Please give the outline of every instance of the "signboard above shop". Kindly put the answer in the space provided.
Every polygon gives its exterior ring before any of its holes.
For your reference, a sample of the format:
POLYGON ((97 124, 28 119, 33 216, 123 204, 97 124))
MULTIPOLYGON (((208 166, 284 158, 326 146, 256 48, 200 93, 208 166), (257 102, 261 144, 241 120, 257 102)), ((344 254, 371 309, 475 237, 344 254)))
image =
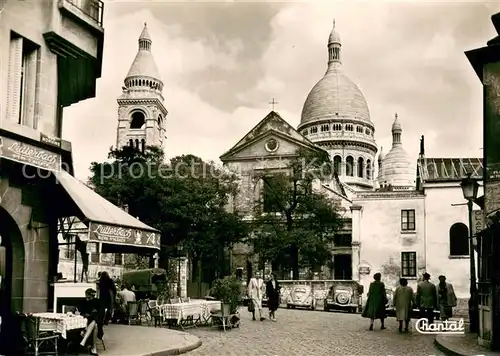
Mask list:
POLYGON ((160 234, 158 233, 135 229, 92 222, 90 225, 90 229, 89 242, 96 242, 112 244, 154 248, 160 248, 160 234))
POLYGON ((6 137, 0 136, 0 157, 20 163, 46 170, 51 170, 53 171, 61 169, 61 156, 58 154, 42 148, 6 137))

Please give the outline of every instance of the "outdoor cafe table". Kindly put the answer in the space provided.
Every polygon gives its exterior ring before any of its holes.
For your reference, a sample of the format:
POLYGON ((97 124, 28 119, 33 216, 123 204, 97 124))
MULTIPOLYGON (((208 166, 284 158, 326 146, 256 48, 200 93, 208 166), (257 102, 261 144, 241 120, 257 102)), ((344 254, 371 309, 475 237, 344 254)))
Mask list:
MULTIPOLYGON (((203 323, 207 323, 209 322, 212 311, 221 309, 221 301, 192 300, 184 303, 164 304, 158 306, 162 320, 177 320, 177 323, 182 326, 184 321, 191 317, 195 320, 203 323), (198 317, 198 319, 194 319, 194 317, 198 317)), ((196 321, 194 325, 196 326, 196 321)))
POLYGON ((67 314, 57 313, 33 313, 32 315, 40 319, 40 331, 53 331, 61 335, 65 340, 67 337, 67 332, 73 330, 82 329, 86 328, 87 324, 87 319, 80 315, 67 314))

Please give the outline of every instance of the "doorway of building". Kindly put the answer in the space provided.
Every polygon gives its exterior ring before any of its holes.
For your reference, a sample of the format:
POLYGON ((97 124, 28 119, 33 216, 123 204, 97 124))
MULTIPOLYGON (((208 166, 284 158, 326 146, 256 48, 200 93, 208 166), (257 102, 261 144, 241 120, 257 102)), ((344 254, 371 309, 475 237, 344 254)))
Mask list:
POLYGON ((334 268, 334 280, 352 280, 352 254, 338 254, 333 256, 334 268))
POLYGON ((14 311, 22 312, 23 292, 24 263, 25 259, 24 252, 24 246, 22 236, 17 224, 13 218, 4 209, 0 207, 0 312, 1 319, 0 346, 0 355, 6 355, 17 354, 18 348, 20 344, 20 325, 18 325, 18 321, 14 316, 14 311), (20 279, 21 283, 13 283, 14 279, 20 279))

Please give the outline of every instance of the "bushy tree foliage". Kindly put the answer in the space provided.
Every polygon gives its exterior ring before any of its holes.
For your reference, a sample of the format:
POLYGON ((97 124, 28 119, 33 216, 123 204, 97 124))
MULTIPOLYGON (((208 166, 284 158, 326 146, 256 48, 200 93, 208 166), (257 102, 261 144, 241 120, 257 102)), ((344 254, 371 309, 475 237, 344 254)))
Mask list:
POLYGON ((188 253, 195 264, 203 260, 205 266, 219 269, 226 249, 246 236, 247 227, 237 214, 226 210, 228 198, 236 192, 236 176, 217 167, 213 162, 204 162, 201 158, 191 155, 184 155, 173 158, 165 165, 163 152, 158 147, 147 147, 144 153, 129 146, 119 150, 111 150, 109 156, 111 163, 101 163, 93 162, 91 166, 92 176, 89 182, 99 194, 119 206, 127 206, 130 214, 147 224, 161 231, 160 267, 167 268, 169 256, 176 256, 179 251, 178 246, 182 244, 184 253, 188 253))

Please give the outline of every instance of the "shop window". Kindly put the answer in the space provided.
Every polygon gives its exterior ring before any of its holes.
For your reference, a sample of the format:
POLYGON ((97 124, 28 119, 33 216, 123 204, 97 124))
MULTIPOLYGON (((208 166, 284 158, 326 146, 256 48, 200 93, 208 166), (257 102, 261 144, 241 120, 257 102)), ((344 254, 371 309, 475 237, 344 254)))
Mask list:
POLYGON ((114 256, 114 264, 117 265, 123 265, 123 254, 120 253, 116 253, 114 256))
POLYGON ((401 210, 401 230, 404 231, 414 231, 415 229, 415 210, 401 210))
POLYGON ((469 229, 465 224, 461 223, 454 223, 450 228, 449 232, 450 256, 464 256, 469 255, 469 229))
POLYGON ((416 256, 416 252, 402 252, 401 255, 401 276, 404 277, 416 277, 417 275, 416 256))

